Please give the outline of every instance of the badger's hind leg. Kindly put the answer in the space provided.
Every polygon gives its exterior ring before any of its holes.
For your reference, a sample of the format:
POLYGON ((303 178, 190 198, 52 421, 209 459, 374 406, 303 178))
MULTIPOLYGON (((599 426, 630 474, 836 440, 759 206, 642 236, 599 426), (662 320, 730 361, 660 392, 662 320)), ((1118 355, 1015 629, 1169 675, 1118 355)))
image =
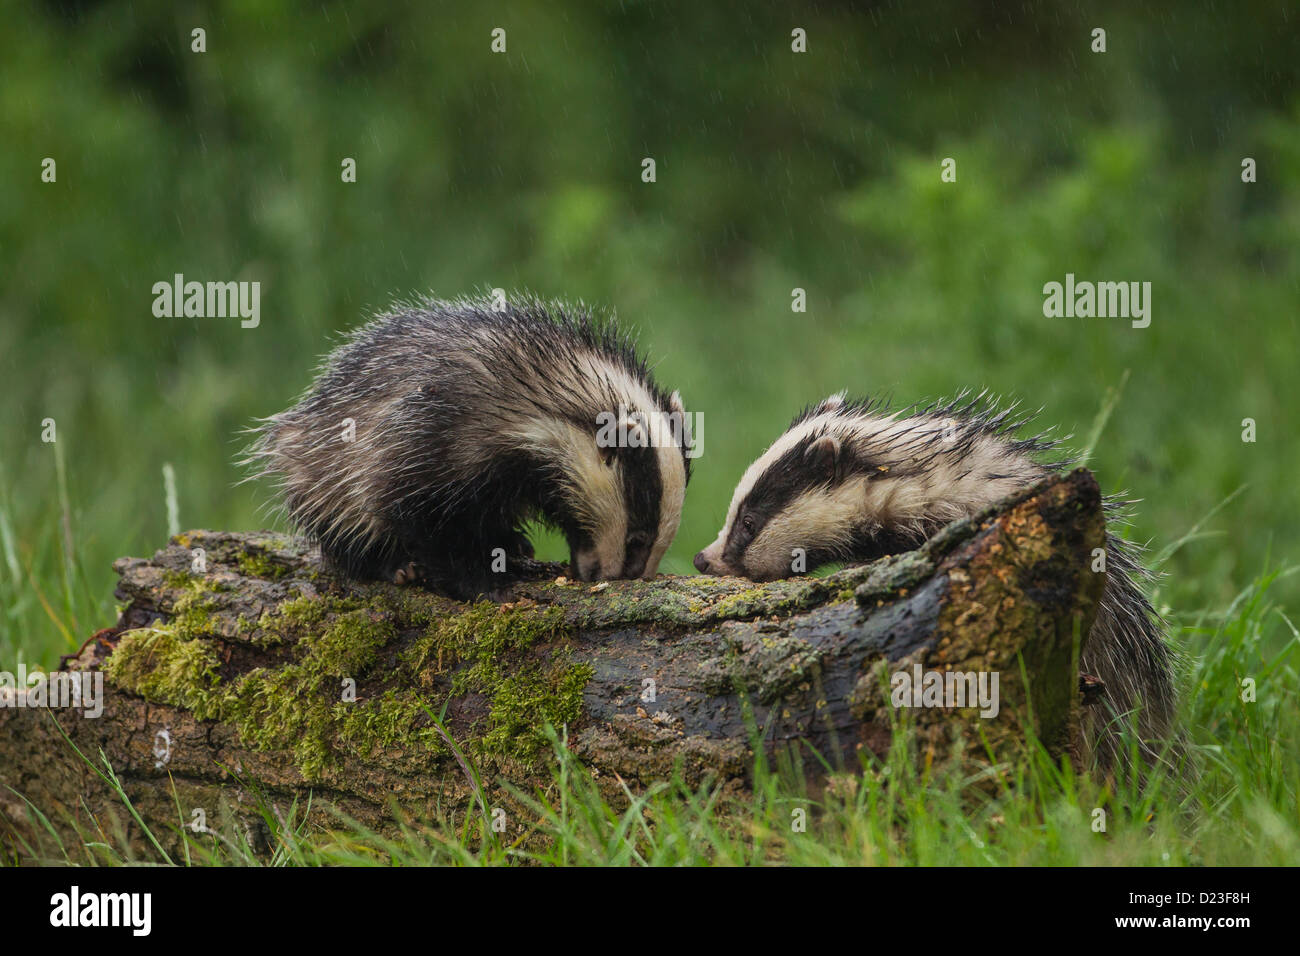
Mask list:
POLYGON ((357 539, 356 538, 318 538, 322 558, 326 567, 347 577, 362 580, 395 581, 395 575, 399 567, 409 563, 409 558, 405 559, 398 555, 394 543, 390 541, 378 544, 357 539))
POLYGON ((389 537, 378 543, 352 538, 333 537, 318 539, 323 560, 326 567, 344 576, 359 580, 378 580, 402 586, 417 584, 426 579, 426 570, 420 556, 407 540, 389 537))
POLYGON ((1135 749, 1140 770, 1161 763, 1177 777, 1187 773, 1185 741, 1177 725, 1176 655, 1165 642, 1163 631, 1145 597, 1131 579, 1122 562, 1112 566, 1089 638, 1080 658, 1080 671, 1097 682, 1094 688, 1085 687, 1085 706, 1082 713, 1082 728, 1092 760, 1103 774, 1124 773, 1130 761, 1130 751, 1135 749))

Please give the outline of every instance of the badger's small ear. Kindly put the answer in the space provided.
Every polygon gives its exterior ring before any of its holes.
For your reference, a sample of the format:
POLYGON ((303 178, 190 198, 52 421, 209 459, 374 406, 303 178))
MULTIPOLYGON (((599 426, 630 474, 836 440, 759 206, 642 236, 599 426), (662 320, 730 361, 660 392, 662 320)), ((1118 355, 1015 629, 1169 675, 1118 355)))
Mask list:
POLYGON ((815 414, 822 414, 836 411, 845 406, 845 392, 841 391, 828 397, 819 404, 815 410, 815 414))
POLYGON ((603 464, 610 465, 616 453, 619 440, 618 427, 618 418, 614 412, 604 411, 597 415, 596 423, 597 429, 594 436, 597 454, 603 464))
POLYGON ((650 441, 644 418, 641 414, 635 413, 624 417, 620 427, 622 432, 626 437, 627 446, 633 448, 642 448, 649 447, 650 441))
POLYGON ((811 469, 818 479, 834 484, 839 478, 839 466, 841 455, 841 443, 835 436, 827 434, 818 438, 810 444, 804 455, 805 464, 811 469))
POLYGON ((669 398, 670 418, 669 426, 672 430, 674 440, 679 440, 684 452, 692 448, 693 440, 690 417, 686 411, 679 391, 674 391, 669 398))

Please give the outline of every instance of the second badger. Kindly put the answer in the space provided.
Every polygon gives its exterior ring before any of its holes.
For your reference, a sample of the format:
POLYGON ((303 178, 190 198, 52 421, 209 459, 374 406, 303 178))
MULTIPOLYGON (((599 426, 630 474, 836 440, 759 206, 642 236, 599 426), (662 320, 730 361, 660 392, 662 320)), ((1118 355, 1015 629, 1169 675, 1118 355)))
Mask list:
POLYGON ((279 476, 287 511, 297 526, 316 539, 330 564, 351 576, 423 581, 434 588, 463 599, 499 592, 515 562, 534 553, 522 525, 536 519, 561 531, 569 543, 573 576, 585 580, 653 576, 676 532, 689 473, 688 438, 681 398, 661 391, 626 337, 580 308, 529 299, 497 311, 488 301, 431 301, 381 317, 357 331, 327 359, 317 379, 297 405, 266 420, 249 457, 263 472, 279 476), (604 439, 615 430, 633 439, 618 444, 604 439))
MULTIPOLYGON (((948 522, 971 515, 1068 463, 1041 464, 1032 457, 1056 445, 1039 437, 1015 438, 1024 421, 978 397, 895 412, 871 402, 850 402, 838 395, 805 410, 745 473, 735 491, 725 523, 715 542, 695 556, 699 571, 768 580, 791 576, 794 553, 803 552, 807 571, 832 561, 865 561, 914 548, 948 522)), ((1144 573, 1131 545, 1108 533, 1106 582, 1094 624, 1080 658, 1080 670, 1101 680, 1101 705, 1085 709, 1083 744, 1104 770, 1122 765, 1127 754, 1120 728, 1134 719, 1142 763, 1153 763, 1178 756, 1172 654, 1165 642, 1160 621, 1137 583, 1144 573)))

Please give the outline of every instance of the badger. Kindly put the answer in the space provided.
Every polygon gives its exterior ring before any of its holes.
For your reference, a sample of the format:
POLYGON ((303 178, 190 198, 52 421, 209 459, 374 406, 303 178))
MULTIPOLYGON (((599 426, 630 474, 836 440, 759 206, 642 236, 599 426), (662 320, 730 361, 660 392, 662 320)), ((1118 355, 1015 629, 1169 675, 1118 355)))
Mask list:
MULTIPOLYGON (((984 393, 891 411, 887 401, 847 400, 842 392, 798 413, 787 430, 745 472, 733 494, 725 522, 715 541, 696 555, 693 564, 703 573, 736 575, 762 581, 791 576, 793 549, 803 549, 808 571, 830 562, 862 562, 914 548, 947 523, 970 515, 1049 474, 1072 465, 1070 459, 1041 464, 1034 456, 1060 446, 1046 436, 1016 437, 1034 416, 1016 417, 1015 404, 1004 408, 984 393)), ((1162 622, 1139 585, 1150 576, 1139 562, 1140 549, 1106 532, 1107 579, 1092 629, 1080 657, 1081 685, 1095 698, 1084 711, 1082 753, 1105 773, 1125 762, 1120 727, 1135 717, 1142 765, 1175 762, 1175 656, 1165 641, 1162 622)), ((1108 519, 1120 520, 1123 501, 1106 498, 1108 519)))
POLYGON ((677 529, 689 473, 689 430, 680 392, 664 393, 629 339, 610 319, 578 306, 529 298, 513 303, 471 299, 406 303, 360 327, 323 361, 313 384, 293 407, 261 421, 245 462, 258 474, 276 477, 289 519, 317 543, 327 563, 349 577, 416 582, 459 599, 502 598, 534 550, 524 528, 532 520, 561 532, 569 544, 571 576, 582 581, 653 576, 677 529))

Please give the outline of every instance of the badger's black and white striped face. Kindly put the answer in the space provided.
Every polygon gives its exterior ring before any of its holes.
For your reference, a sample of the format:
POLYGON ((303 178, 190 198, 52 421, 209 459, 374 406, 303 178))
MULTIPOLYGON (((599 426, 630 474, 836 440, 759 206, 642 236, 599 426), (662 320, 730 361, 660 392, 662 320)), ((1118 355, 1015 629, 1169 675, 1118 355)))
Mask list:
POLYGON ((910 415, 881 413, 869 403, 848 403, 838 394, 802 414, 744 474, 733 495, 726 521, 716 540, 696 555, 695 566, 703 573, 739 575, 756 580, 771 580, 811 570, 832 561, 861 561, 909 549, 947 522, 975 512, 1045 473, 1026 453, 1042 444, 1007 440, 1007 414, 982 410, 976 415, 961 415, 974 407, 954 405, 910 415))
POLYGON ((667 409, 658 408, 644 387, 630 381, 620 381, 619 395, 626 400, 619 409, 610 408, 611 420, 585 427, 569 420, 543 419, 528 423, 525 436, 528 445, 546 452, 559 470, 558 499, 549 503, 549 517, 563 530, 571 550, 572 575, 583 581, 654 576, 678 529, 689 474, 684 453, 689 437, 685 430, 686 415, 679 395, 673 392, 667 409))
POLYGON ((687 479, 686 463, 681 446, 673 442, 668 417, 662 412, 653 412, 622 422, 621 433, 629 439, 626 445, 608 447, 593 439, 587 453, 578 458, 572 477, 575 494, 571 503, 581 516, 576 535, 571 540, 573 573, 583 581, 617 578, 653 577, 679 526, 687 479))

